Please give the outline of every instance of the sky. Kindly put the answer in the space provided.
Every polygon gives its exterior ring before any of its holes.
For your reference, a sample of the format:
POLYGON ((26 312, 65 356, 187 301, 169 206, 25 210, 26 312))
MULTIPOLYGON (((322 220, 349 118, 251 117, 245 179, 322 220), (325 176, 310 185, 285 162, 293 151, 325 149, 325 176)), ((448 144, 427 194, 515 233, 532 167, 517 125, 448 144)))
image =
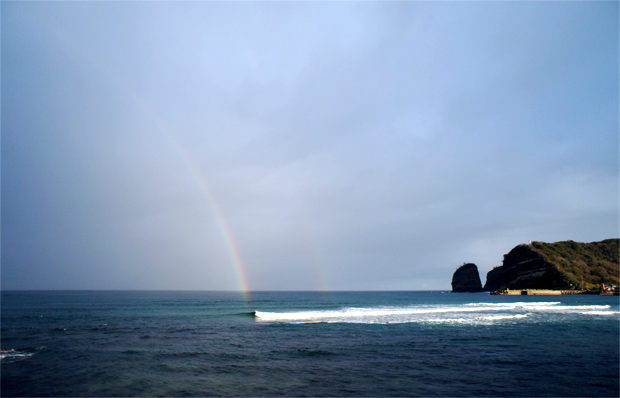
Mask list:
POLYGON ((1 289, 319 290, 449 290, 453 271, 467 261, 478 265, 482 281, 514 246, 533 240, 590 242, 619 237, 619 2, 74 2, 1 2, 1 201, 1 289))

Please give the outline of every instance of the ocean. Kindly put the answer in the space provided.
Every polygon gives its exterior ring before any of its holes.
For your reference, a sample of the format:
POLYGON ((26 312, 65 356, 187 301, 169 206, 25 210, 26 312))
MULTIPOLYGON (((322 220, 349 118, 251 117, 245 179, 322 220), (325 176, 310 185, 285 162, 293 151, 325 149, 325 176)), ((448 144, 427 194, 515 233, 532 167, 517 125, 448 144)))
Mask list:
POLYGON ((1 296, 1 396, 107 397, 170 396, 303 396, 542 397, 619 397, 620 308, 618 296, 492 296, 487 293, 411 292, 254 292, 246 296, 233 292, 159 291, 2 291, 1 296))

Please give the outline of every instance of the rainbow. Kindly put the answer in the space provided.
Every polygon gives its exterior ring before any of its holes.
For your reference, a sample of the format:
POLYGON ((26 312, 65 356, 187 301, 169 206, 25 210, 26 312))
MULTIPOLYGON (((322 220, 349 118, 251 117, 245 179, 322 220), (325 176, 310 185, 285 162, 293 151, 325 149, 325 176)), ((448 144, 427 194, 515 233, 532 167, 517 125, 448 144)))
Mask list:
POLYGON ((249 302, 250 290, 246 271, 238 247, 226 218, 200 169, 189 153, 178 139, 172 134, 171 130, 145 102, 136 92, 132 90, 123 82, 121 78, 88 52, 80 47, 61 31, 52 28, 50 30, 57 39, 67 47, 73 54, 86 61, 102 75, 112 82, 156 125, 158 129, 173 145, 181 155, 203 193, 214 216, 236 276, 238 287, 247 306, 249 302))
POLYGON ((164 122, 151 110, 137 94, 124 88, 124 91, 142 111, 146 115, 153 121, 158 128, 174 145, 181 155, 198 184, 207 200, 207 202, 214 215, 236 275, 239 290, 240 290, 244 300, 248 304, 249 298, 250 290, 246 271, 233 234, 227 221, 217 201, 199 167, 185 148, 176 138, 171 132, 164 122))
POLYGON ((170 136, 171 140, 177 144, 176 146, 182 155, 197 181, 208 202, 213 213, 227 249, 229 256, 234 268, 240 290, 246 303, 249 301, 249 287, 247 275, 236 242, 226 219, 219 206, 217 201, 205 179, 197 166, 185 149, 170 136))
POLYGON ((163 122, 147 108, 137 101, 136 103, 145 111, 175 146, 183 158, 196 180, 203 193, 206 198, 210 208, 215 216, 216 222, 224 241, 229 257, 234 268, 239 288, 243 296, 244 301, 248 304, 250 292, 247 275, 239 250, 229 225, 217 201, 201 171, 188 152, 168 130, 163 122))

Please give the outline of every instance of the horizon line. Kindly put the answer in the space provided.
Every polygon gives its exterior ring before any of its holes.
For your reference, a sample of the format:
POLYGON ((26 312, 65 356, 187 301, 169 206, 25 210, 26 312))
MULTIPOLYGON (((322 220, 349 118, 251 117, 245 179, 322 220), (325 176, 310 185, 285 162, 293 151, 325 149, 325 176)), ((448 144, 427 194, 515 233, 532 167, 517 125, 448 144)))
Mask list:
POLYGON ((435 289, 427 289, 421 290, 413 289, 409 290, 397 289, 392 290, 390 289, 363 289, 329 290, 330 291, 305 289, 299 290, 274 290, 264 289, 245 292, 238 290, 217 289, 213 290, 185 289, 101 289, 97 288, 93 289, 81 288, 67 288, 57 289, 53 288, 37 289, 28 288, 24 289, 17 288, 7 289, 0 288, 0 292, 75 292, 103 292, 108 291, 113 292, 203 292, 226 293, 234 293, 242 295, 246 293, 250 294, 255 293, 286 292, 300 292, 321 293, 344 292, 451 292, 451 290, 435 289))

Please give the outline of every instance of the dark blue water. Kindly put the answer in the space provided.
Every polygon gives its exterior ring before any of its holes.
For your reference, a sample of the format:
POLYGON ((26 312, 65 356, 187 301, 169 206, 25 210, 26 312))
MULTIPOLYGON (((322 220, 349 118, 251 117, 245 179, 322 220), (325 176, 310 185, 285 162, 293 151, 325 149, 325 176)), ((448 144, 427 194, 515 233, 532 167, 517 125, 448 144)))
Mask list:
POLYGON ((247 301, 240 294, 217 292, 2 292, 1 337, 2 347, 1 396, 429 396, 557 396, 619 397, 619 297, 583 296, 491 296, 487 294, 455 294, 436 292, 368 292, 306 293, 260 292, 251 294, 247 301))

